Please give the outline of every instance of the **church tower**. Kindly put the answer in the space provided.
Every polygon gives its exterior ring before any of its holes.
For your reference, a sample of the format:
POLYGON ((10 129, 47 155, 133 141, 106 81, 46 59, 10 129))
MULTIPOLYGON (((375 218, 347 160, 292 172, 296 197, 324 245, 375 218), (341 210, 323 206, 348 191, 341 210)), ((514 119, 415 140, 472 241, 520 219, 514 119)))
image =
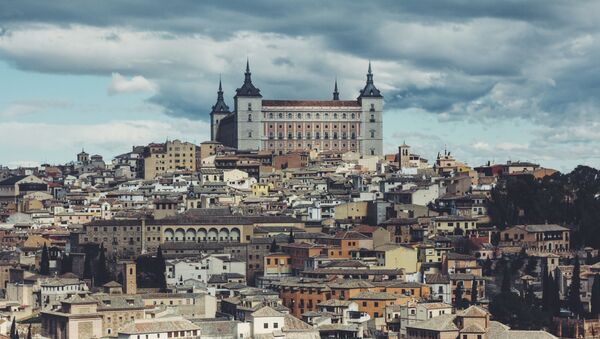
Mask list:
POLYGON ((249 66, 249 61, 247 61, 244 84, 236 90, 236 94, 234 98, 235 104, 235 111, 237 131, 236 130, 237 149, 242 150, 257 150, 261 149, 262 105, 262 96, 259 89, 254 86, 251 79, 251 74, 249 66))
POLYGON ((219 86, 217 94, 217 102, 213 106, 210 114, 211 124, 211 141, 218 141, 218 133, 219 125, 223 118, 227 117, 231 113, 229 108, 224 100, 221 79, 219 79, 219 86))
POLYGON ((410 167, 410 146, 409 146, 405 143, 403 143, 403 144, 399 146, 398 159, 399 167, 400 169, 404 169, 410 167))
POLYGON ((336 78, 335 82, 333 96, 333 100, 335 101, 339 101, 339 96, 337 80, 336 78))
POLYGON ((360 92, 358 99, 362 108, 362 123, 364 127, 361 132, 362 136, 362 143, 360 149, 360 153, 365 156, 372 155, 383 155, 383 141, 382 120, 384 100, 380 92, 374 85, 371 63, 369 62, 366 85, 360 92))

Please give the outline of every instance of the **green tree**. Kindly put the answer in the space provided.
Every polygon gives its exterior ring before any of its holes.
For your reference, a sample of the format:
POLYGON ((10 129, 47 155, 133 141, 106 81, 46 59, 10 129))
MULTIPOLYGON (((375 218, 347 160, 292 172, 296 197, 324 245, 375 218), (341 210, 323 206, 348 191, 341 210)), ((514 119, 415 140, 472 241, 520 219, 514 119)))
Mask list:
POLYGON ((295 238, 293 233, 293 229, 290 229, 290 232, 288 238, 288 243, 290 243, 290 244, 295 242, 295 238))
POLYGON ((525 272, 526 274, 534 276, 536 271, 538 262, 537 263, 537 258, 533 256, 529 256, 528 259, 527 263, 525 267, 525 272))
POLYGON ((459 281, 457 284, 457 286, 455 289, 455 304, 454 304, 457 309, 461 309, 464 308, 463 297, 464 290, 463 285, 463 283, 459 281))
POLYGON ((511 276, 508 264, 505 264, 502 278, 501 287, 501 292, 506 293, 511 292, 511 276))
POLYGON ((476 304, 478 301, 478 282, 475 278, 472 283, 471 292, 471 304, 476 304))
POLYGON ((96 265, 97 268, 95 273, 95 283, 98 287, 110 281, 111 280, 110 273, 108 269, 104 246, 101 243, 100 251, 97 264, 96 265))
POLYGON ((568 303, 570 311, 575 315, 579 316, 583 314, 583 307, 581 302, 580 291, 580 265, 578 256, 575 256, 572 276, 571 283, 569 287, 568 298, 568 303))
POLYGON ((16 325, 16 317, 13 317, 12 323, 10 329, 10 339, 19 339, 19 336, 18 331, 16 325))
POLYGON ((485 276, 489 276, 493 274, 492 267, 492 262, 489 257, 483 262, 482 269, 483 273, 485 276))
POLYGON ((595 274, 594 279, 593 286, 592 284, 591 305, 591 315, 593 318, 597 318, 600 314, 600 274, 595 274))
POLYGON ((513 329, 524 330, 540 329, 546 326, 550 323, 549 318, 547 315, 534 305, 525 303, 523 299, 515 293, 509 292, 501 292, 492 298, 489 306, 489 310, 495 320, 507 325, 513 329))
POLYGON ((156 261, 156 275, 158 284, 161 291, 165 291, 167 287, 166 279, 165 275, 166 265, 165 260, 163 256, 161 247, 159 246, 157 250, 156 261))
POLYGON ((48 275, 50 274, 49 261, 49 256, 48 249, 46 244, 45 242, 42 251, 40 263, 40 274, 43 275, 48 275))
POLYGON ((274 236, 270 247, 270 251, 271 253, 275 253, 279 251, 279 246, 278 246, 275 238, 274 236))

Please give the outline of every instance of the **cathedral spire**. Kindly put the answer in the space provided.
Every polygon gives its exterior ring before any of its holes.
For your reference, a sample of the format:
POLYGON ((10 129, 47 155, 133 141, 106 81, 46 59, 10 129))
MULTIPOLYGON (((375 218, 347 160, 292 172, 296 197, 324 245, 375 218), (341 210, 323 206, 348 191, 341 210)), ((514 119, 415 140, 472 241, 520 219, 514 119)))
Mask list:
POLYGON ((339 100, 339 94, 338 89, 337 78, 336 76, 335 82, 333 96, 333 100, 339 100))

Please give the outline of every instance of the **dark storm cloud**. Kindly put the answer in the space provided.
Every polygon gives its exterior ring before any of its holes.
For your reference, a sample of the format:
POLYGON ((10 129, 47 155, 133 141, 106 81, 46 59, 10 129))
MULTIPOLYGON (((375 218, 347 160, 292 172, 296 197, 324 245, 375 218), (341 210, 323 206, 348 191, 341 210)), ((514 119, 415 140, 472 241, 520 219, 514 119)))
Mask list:
MULTIPOLYGON (((315 39, 300 47, 314 50, 290 51, 287 55, 279 52, 294 49, 294 41, 284 45, 266 45, 254 67, 255 81, 269 97, 322 97, 330 94, 332 78, 339 75, 345 97, 354 97, 363 80, 364 68, 358 70, 337 60, 321 61, 325 53, 337 53, 332 58, 343 56, 374 60, 376 82, 384 91, 389 108, 421 108, 432 113, 472 119, 521 117, 543 124, 556 126, 561 124, 599 120, 600 72, 597 61, 600 57, 600 31, 597 19, 600 3, 593 1, 566 2, 541 0, 525 1, 468 0, 360 1, 241 1, 207 2, 134 0, 130 1, 50 1, 21 0, 0 2, 0 33, 20 30, 32 25, 45 24, 67 28, 77 25, 108 28, 117 27, 128 30, 158 34, 161 39, 176 41, 187 36, 203 35, 224 44, 241 32, 255 32, 297 39, 299 45, 306 39, 315 39)), ((214 101, 214 78, 199 78, 210 91, 164 86, 174 82, 167 74, 179 76, 177 69, 163 65, 181 64, 180 60, 140 60, 114 65, 74 63, 46 60, 31 53, 11 54, 0 50, 0 54, 22 68, 48 72, 101 73, 113 70, 132 75, 141 70, 160 84, 160 91, 150 100, 163 106, 169 114, 198 117, 197 112, 206 111, 214 101)), ((234 52, 230 50, 218 52, 226 61, 218 67, 208 63, 189 65, 192 73, 211 67, 213 74, 225 71, 225 67, 233 67, 253 48, 249 45, 234 52)), ((241 66, 236 79, 230 75, 227 81, 229 98, 241 80, 241 66)), ((120 31, 104 35, 104 39, 117 43, 126 39, 120 31)))

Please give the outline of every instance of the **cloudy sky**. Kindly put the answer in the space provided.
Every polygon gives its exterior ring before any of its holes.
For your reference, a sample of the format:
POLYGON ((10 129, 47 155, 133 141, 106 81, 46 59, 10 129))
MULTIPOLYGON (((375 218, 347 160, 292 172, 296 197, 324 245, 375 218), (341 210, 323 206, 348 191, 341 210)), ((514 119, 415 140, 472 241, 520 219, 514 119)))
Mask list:
POLYGON ((600 2, 463 0, 367 1, 223 1, 219 2, 130 0, 126 1, 0 1, 0 164, 12 166, 23 164, 70 162, 81 148, 110 158, 137 145, 177 138, 198 143, 209 138, 208 112, 214 102, 220 73, 228 104, 232 106, 233 91, 242 84, 246 58, 250 58, 253 80, 267 99, 330 99, 334 78, 338 78, 342 99, 354 99, 364 82, 368 59, 373 63, 376 84, 385 95, 385 151, 392 152, 404 139, 415 151, 432 160, 445 147, 462 160, 474 166, 488 161, 527 160, 566 171, 581 163, 600 168, 600 20, 600 2))

